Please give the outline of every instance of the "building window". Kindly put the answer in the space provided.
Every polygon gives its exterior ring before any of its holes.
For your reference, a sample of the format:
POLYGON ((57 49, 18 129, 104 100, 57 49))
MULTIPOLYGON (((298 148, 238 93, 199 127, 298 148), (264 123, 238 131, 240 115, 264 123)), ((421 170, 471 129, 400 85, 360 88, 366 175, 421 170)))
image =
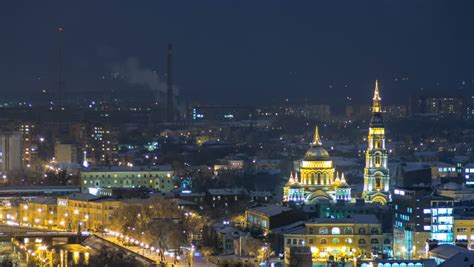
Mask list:
POLYGON ((371 240, 371 244, 379 244, 379 243, 378 239, 374 238, 372 239, 371 240))
POLYGON ((289 245, 291 245, 291 239, 287 239, 287 240, 286 244, 289 245))
POLYGON ((332 243, 335 244, 339 244, 340 240, 337 238, 333 238, 332 243))
POLYGON ((313 239, 309 239, 308 242, 311 246, 313 243, 313 239))
POLYGON ((381 157, 378 153, 375 157, 375 163, 376 167, 380 167, 381 165, 381 157))
POLYGON ((380 231, 376 228, 372 228, 371 231, 372 234, 378 234, 379 232, 380 231))
POLYGON ((325 238, 321 238, 323 239, 320 239, 320 244, 327 244, 327 240, 325 238))
POLYGON ((361 244, 366 244, 366 240, 364 239, 359 239, 358 243, 361 244))
POLYGON ((382 189, 382 179, 380 175, 381 174, 377 174, 375 177, 375 189, 382 189))
POLYGON ((333 227, 331 231, 331 234, 335 235, 339 235, 340 233, 340 228, 338 227, 333 227))
POLYGON ((346 244, 352 244, 352 242, 353 242, 351 238, 346 238, 345 241, 346 244))
POLYGON ((366 229, 364 228, 359 228, 358 233, 361 234, 366 234, 366 229))
POLYGON ((350 227, 345 227, 344 230, 344 234, 352 234, 353 233, 353 229, 350 227))
POLYGON ((457 227, 456 232, 466 232, 467 230, 467 228, 458 228, 457 227))
POLYGON ((328 234, 328 228, 326 227, 321 227, 319 230, 319 234, 328 234))
POLYGON ((314 228, 313 227, 309 227, 308 230, 309 234, 314 234, 314 228))

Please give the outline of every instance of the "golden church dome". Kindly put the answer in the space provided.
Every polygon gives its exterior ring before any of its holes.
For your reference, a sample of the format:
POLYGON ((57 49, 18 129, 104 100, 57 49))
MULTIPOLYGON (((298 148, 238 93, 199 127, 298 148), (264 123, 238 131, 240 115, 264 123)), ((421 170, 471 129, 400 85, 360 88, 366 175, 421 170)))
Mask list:
POLYGON ((322 143, 319 134, 318 127, 316 127, 314 136, 313 141, 309 150, 306 152, 303 160, 308 161, 329 161, 330 157, 328 152, 322 145, 322 143))

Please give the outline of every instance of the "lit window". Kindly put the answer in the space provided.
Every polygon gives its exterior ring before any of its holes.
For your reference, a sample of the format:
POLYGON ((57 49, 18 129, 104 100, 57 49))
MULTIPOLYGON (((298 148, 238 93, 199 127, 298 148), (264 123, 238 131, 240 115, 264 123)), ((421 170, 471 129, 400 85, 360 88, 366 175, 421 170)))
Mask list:
POLYGON ((331 234, 335 235, 339 235, 340 233, 340 228, 336 227, 333 227, 331 231, 331 234))

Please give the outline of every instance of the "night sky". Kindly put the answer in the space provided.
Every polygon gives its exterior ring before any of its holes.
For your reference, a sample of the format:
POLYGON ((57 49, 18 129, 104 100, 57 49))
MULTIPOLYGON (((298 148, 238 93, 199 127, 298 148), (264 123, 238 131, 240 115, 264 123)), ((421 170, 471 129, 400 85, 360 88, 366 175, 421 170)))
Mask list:
POLYGON ((58 40, 57 27, 64 27, 63 40, 65 82, 68 90, 90 91, 119 86, 133 90, 134 86, 162 86, 142 79, 153 79, 154 70, 163 78, 167 43, 172 42, 175 48, 175 82, 185 96, 197 97, 208 102, 251 103, 264 99, 271 100, 284 98, 297 99, 308 98, 315 102, 339 101, 349 95, 358 101, 371 93, 375 77, 381 80, 383 98, 393 102, 404 102, 409 94, 422 88, 429 92, 446 92, 454 94, 472 89, 474 77, 474 1, 399 0, 297 1, 258 0, 238 1, 217 0, 123 1, 116 0, 72 1, 4 0, 0 4, 0 92, 35 91, 54 88, 56 79, 58 40), (122 77, 116 72, 131 71, 130 67, 141 73, 131 81, 131 77, 122 77))

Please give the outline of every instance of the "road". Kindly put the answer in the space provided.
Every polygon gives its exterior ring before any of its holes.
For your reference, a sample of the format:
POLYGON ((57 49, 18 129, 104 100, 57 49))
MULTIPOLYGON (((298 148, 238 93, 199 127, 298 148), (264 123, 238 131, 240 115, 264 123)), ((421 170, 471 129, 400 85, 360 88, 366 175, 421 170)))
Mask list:
MULTIPOLYGON (((124 245, 114 236, 105 236, 101 235, 101 237, 113 243, 131 251, 153 260, 159 264, 161 260, 157 252, 152 252, 139 246, 130 246, 124 245)), ((217 265, 209 262, 203 257, 193 257, 191 264, 186 260, 182 260, 174 265, 174 258, 167 255, 166 260, 167 266, 182 267, 187 267, 191 266, 196 267, 217 267, 217 265)))

